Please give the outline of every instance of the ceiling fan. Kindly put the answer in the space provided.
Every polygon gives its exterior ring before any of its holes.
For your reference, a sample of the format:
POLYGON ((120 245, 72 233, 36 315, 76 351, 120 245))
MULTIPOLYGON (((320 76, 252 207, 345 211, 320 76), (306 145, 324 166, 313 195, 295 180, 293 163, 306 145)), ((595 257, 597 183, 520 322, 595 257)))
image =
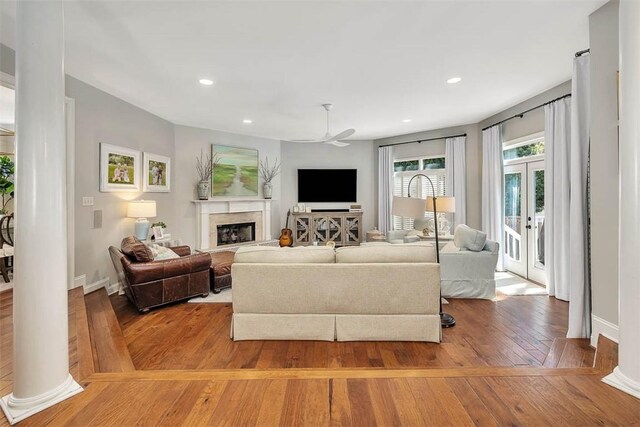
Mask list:
POLYGON ((323 138, 311 140, 292 140, 289 142, 304 143, 324 143, 333 145, 339 147, 344 147, 350 145, 348 142, 343 142, 342 140, 349 137, 355 133, 355 129, 348 129, 339 133, 335 136, 330 133, 329 128, 329 113, 334 105, 330 104, 321 104, 327 113, 327 130, 325 135, 323 138))

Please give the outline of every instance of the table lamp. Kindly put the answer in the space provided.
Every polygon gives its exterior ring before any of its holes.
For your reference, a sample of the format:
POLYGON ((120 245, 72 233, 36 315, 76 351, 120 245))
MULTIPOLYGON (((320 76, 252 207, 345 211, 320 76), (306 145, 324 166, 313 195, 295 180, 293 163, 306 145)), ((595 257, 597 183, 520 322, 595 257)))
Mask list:
MULTIPOLYGON (((450 222, 444 217, 444 213, 455 213, 455 197, 450 197, 442 196, 437 198, 437 214, 441 216, 437 219, 439 226, 440 230, 435 229, 436 234, 442 229, 444 235, 451 230, 450 222)), ((434 197, 428 196, 426 202, 426 210, 430 212, 434 212, 436 210, 433 204, 434 197)))
POLYGON ((137 200, 129 202, 128 206, 127 217, 133 218, 137 218, 135 225, 135 237, 140 240, 146 240, 148 236, 149 226, 149 222, 147 218, 156 216, 156 202, 154 201, 137 200))

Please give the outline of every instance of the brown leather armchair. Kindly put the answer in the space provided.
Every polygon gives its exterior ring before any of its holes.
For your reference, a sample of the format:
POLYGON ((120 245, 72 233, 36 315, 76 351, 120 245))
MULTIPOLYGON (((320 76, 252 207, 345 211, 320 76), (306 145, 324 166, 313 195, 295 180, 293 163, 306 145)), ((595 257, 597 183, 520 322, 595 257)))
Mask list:
POLYGON ((210 291, 209 272, 211 264, 211 256, 207 253, 197 253, 192 255, 189 246, 179 246, 170 248, 181 258, 158 261, 149 261, 146 256, 136 256, 148 249, 138 247, 133 254, 124 244, 145 245, 133 238, 123 240, 122 250, 112 246, 108 249, 120 282, 128 298, 140 312, 145 313, 151 308, 196 296, 206 297, 210 291))

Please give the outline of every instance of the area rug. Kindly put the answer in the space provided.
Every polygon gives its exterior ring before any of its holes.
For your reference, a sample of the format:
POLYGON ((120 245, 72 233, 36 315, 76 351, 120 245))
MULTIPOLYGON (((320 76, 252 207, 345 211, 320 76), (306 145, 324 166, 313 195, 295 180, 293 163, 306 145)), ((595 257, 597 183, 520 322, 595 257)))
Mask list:
POLYGON ((523 278, 508 272, 496 272, 495 277, 497 290, 506 295, 511 296, 549 295, 545 287, 536 284, 523 278))
POLYGON ((203 298, 198 296, 193 298, 188 301, 190 303, 232 303, 232 289, 228 288, 223 290, 219 294, 209 293, 208 297, 203 298))

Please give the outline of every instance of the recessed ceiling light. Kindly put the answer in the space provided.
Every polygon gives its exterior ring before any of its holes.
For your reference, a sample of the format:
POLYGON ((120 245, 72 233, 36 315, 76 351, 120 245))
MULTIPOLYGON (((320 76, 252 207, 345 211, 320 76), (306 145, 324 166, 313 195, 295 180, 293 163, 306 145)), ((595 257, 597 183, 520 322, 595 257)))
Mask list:
POLYGON ((243 123, 247 124, 251 124, 253 121, 250 119, 243 119, 243 123))
POLYGON ((452 77, 447 80, 447 83, 452 84, 454 84, 460 82, 462 79, 459 77, 452 77))
POLYGON ((214 82, 212 80, 204 78, 203 78, 199 80, 199 82, 200 84, 208 86, 213 85, 214 82))
POLYGON ((404 119, 402 120, 404 123, 408 123, 412 121, 412 119, 404 119))

